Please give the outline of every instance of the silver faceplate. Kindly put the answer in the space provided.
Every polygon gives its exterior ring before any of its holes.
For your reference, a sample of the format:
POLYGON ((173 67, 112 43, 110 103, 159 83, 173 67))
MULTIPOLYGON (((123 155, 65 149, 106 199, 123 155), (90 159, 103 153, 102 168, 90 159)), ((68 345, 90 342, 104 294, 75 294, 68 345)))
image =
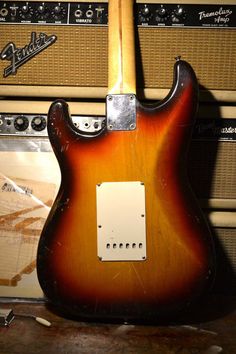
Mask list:
POLYGON ((107 124, 107 129, 110 130, 127 130, 127 131, 136 129, 136 96, 133 94, 121 94, 113 95, 109 94, 106 98, 106 102, 107 124))
POLYGON ((144 261, 146 258, 146 225, 145 202, 145 187, 143 183, 134 181, 135 182, 107 182, 99 184, 96 189, 97 195, 97 240, 98 256, 101 261, 144 261))

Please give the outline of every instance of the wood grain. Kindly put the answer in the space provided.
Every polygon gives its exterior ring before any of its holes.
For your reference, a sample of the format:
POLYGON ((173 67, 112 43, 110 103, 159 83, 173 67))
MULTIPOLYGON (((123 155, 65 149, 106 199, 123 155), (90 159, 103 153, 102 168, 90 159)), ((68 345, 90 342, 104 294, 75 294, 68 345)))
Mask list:
POLYGON ((136 93, 136 83, 135 60, 135 43, 134 34, 133 11, 133 0, 113 0, 109 2, 109 11, 108 44, 108 93, 115 94, 136 93))

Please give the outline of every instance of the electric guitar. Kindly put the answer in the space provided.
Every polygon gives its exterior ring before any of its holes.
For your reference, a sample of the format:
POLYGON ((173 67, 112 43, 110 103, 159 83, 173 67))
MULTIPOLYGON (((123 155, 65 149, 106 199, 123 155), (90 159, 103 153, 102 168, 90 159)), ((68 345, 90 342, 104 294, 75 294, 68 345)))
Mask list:
POLYGON ((133 2, 129 0, 110 0, 109 5, 109 93, 106 99, 106 120, 99 130, 89 134, 80 131, 72 124, 67 105, 63 100, 57 100, 51 105, 48 116, 48 134, 61 170, 61 186, 42 232, 38 247, 37 268, 39 281, 46 297, 64 313, 91 319, 150 320, 177 315, 204 293, 212 281, 214 270, 214 250, 210 231, 189 184, 186 169, 186 157, 198 103, 198 84, 193 70, 188 63, 177 58, 175 63, 173 85, 168 96, 160 103, 145 107, 136 99, 134 30, 133 19, 133 2))

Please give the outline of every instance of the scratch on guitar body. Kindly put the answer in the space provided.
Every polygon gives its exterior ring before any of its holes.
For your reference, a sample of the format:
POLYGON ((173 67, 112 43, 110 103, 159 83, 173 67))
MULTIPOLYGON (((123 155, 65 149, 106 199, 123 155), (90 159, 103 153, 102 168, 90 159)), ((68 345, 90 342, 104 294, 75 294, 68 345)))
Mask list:
POLYGON ((112 280, 115 280, 121 273, 122 272, 118 272, 117 274, 113 276, 112 280))
POLYGON ((61 148, 61 152, 66 152, 68 150, 70 142, 69 144, 68 140, 61 148))
POLYGON ((144 294, 146 294, 146 291, 144 285, 140 276, 135 267, 133 263, 131 263, 131 268, 132 266, 131 270, 133 267, 133 269, 135 273, 139 283, 140 283, 141 287, 143 290, 144 294))

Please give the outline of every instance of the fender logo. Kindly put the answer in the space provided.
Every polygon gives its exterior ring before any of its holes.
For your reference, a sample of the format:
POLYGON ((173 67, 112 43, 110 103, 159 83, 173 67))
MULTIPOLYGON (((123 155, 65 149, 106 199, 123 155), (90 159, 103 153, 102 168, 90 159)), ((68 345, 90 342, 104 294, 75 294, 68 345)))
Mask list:
POLYGON ((35 56, 54 43, 57 39, 56 35, 47 36, 46 34, 42 33, 39 34, 38 39, 35 32, 31 32, 31 39, 29 44, 22 48, 17 48, 13 42, 9 42, 4 48, 0 54, 0 58, 3 60, 8 60, 12 63, 4 69, 3 77, 6 77, 12 74, 12 75, 17 73, 18 68, 35 56))

